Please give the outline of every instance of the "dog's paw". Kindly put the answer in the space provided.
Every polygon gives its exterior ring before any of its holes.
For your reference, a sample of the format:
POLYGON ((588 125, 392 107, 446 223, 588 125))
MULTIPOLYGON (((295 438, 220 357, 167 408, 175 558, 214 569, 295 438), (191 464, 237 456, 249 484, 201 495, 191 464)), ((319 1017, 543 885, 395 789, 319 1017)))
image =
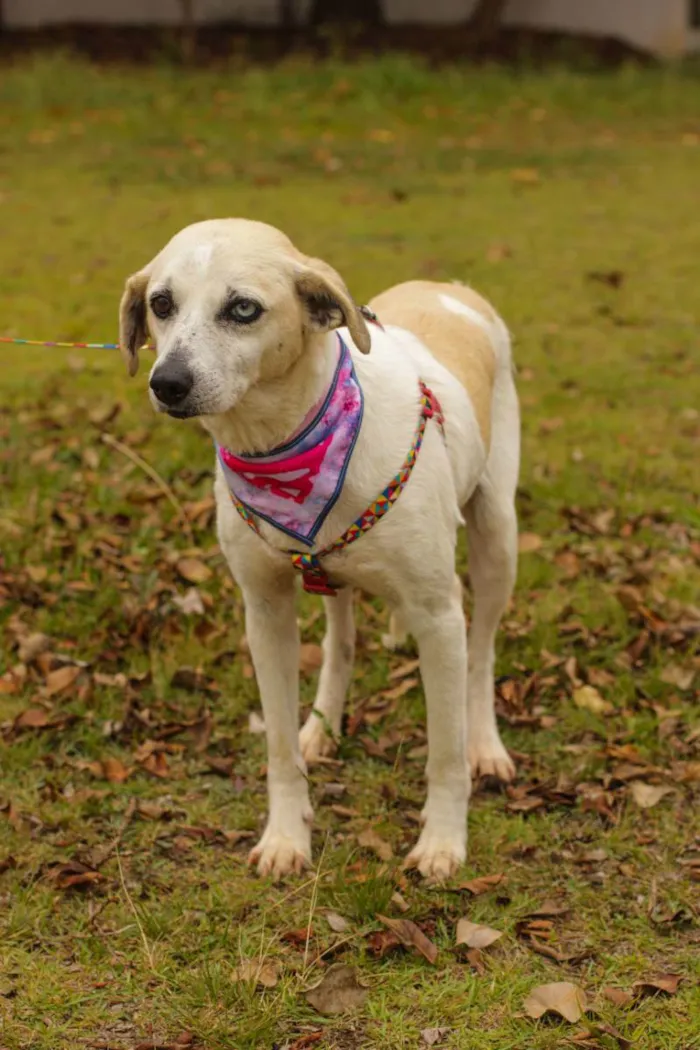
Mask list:
POLYGON ((337 739, 331 734, 331 730, 324 717, 317 714, 312 710, 299 735, 299 745, 302 756, 307 765, 312 764, 322 758, 332 756, 337 751, 337 739))
POLYGON ((466 834, 431 832, 426 825, 416 845, 406 858, 404 868, 416 868, 423 877, 434 882, 444 882, 455 874, 466 859, 466 834))
POLYGON ((306 827, 295 836, 277 831, 268 827, 259 842, 249 853, 248 860, 249 865, 256 865, 258 874, 262 876, 270 875, 276 881, 290 874, 300 874, 311 865, 311 839, 310 828, 306 827))
POLYGON ((514 778, 516 771, 515 764, 497 735, 489 738, 470 740, 468 750, 472 778, 476 780, 479 776, 490 776, 495 777, 504 782, 509 782, 514 778))

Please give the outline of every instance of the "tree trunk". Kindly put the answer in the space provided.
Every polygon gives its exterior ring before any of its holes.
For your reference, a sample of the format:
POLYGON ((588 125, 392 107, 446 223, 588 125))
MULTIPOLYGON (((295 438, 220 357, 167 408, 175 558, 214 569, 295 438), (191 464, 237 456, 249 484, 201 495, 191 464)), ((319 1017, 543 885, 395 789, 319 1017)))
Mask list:
POLYGON ((294 29, 296 25, 296 19, 295 0, 280 0, 279 5, 279 17, 280 23, 283 29, 290 30, 294 29))
POLYGON ((500 28, 506 5, 509 0, 477 0, 474 10, 468 22, 469 27, 479 42, 489 40, 495 36, 500 28))
POLYGON ((383 23, 383 16, 381 0, 313 0, 309 18, 310 24, 315 26, 330 23, 348 23, 378 25, 383 23))
POLYGON ((196 28, 194 18, 194 0, 180 0, 181 14, 181 56, 184 63, 187 64, 191 63, 195 56, 196 46, 196 28))

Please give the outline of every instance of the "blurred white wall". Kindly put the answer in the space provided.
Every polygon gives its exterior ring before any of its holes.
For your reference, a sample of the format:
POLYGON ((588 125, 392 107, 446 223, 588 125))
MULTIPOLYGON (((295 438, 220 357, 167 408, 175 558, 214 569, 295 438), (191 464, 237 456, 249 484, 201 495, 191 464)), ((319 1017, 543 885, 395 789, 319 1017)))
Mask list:
MULTIPOLYGON (((646 50, 665 55, 675 55, 700 48, 700 27, 691 26, 692 0, 508 0, 504 23, 513 26, 529 26, 615 37, 646 50)), ((53 24, 80 23, 146 24, 175 25, 181 18, 180 0, 4 0, 4 22, 7 27, 39 27, 53 24)), ((454 24, 467 18, 476 0, 383 0, 385 15, 390 23, 454 24)), ((274 25, 278 19, 279 0, 193 0, 195 20, 200 23, 228 20, 260 25, 274 25)), ((311 0, 297 0, 298 10, 305 13, 311 0)))

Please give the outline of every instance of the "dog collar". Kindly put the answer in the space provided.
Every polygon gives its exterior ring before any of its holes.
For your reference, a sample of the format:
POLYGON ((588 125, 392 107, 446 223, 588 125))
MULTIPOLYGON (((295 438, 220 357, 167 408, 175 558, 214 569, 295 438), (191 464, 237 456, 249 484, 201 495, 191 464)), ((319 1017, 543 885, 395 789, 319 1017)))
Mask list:
POLYGON ((363 398, 347 344, 338 336, 339 352, 337 365, 328 391, 320 407, 298 433, 282 445, 263 455, 238 456, 220 445, 216 450, 233 500, 248 512, 266 521, 292 538, 310 547, 339 496, 360 428, 363 412, 363 398))
MULTIPOLYGON (((301 573, 304 590, 310 593, 331 596, 337 595, 339 587, 333 584, 321 562, 322 559, 347 547, 368 531, 391 509, 408 482, 421 448, 428 420, 434 418, 439 425, 444 440, 445 436, 443 415, 438 399, 424 383, 420 381, 420 415, 412 443, 402 466, 382 492, 339 538, 316 552, 286 551, 294 568, 301 573)), ((262 539, 256 515, 230 490, 231 498, 236 510, 249 527, 262 539)))

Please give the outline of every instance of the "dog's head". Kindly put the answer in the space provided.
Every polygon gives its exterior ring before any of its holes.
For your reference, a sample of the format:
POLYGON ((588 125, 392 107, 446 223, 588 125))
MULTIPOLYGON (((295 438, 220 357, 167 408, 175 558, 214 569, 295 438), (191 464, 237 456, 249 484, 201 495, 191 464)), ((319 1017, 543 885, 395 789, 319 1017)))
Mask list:
POLYGON ((340 276, 324 262, 301 255, 281 232, 266 224, 239 219, 205 221, 184 228, 145 268, 128 278, 120 307, 120 344, 130 375, 138 369, 138 351, 150 334, 155 343, 157 357, 149 378, 153 406, 178 418, 221 414, 234 408, 253 385, 283 377, 318 335, 346 325, 358 350, 369 352, 370 339, 366 324, 340 276))

